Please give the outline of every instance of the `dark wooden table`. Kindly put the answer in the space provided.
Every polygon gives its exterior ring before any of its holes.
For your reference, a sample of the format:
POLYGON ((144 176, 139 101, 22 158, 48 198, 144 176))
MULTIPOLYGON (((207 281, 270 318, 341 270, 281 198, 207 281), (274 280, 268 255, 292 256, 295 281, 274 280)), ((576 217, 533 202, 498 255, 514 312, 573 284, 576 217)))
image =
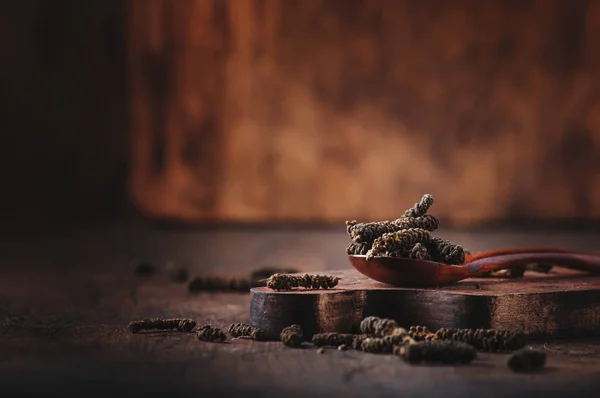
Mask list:
MULTIPOLYGON (((108 394, 125 393, 134 396, 197 396, 208 393, 212 396, 424 396, 429 397, 508 396, 524 397, 536 393, 557 397, 575 393, 581 396, 597 396, 600 389, 600 340, 556 341, 534 342, 548 353, 547 370, 533 375, 514 374, 505 365, 507 354, 482 354, 475 365, 459 367, 409 366, 396 357, 349 351, 328 350, 319 356, 314 349, 287 349, 277 342, 257 342, 236 340, 223 344, 199 342, 193 334, 167 333, 132 335, 125 330, 129 320, 147 317, 191 317, 199 322, 225 328, 232 322, 249 320, 249 294, 227 293, 188 293, 185 284, 172 283, 163 271, 148 277, 138 277, 131 271, 136 260, 151 260, 161 267, 169 261, 189 268, 191 275, 218 275, 245 276, 251 269, 263 266, 292 266, 304 271, 348 268, 349 264, 344 252, 347 240, 343 230, 265 230, 175 231, 155 230, 140 226, 122 225, 90 230, 68 236, 55 236, 33 241, 5 242, 0 245, 0 370, 0 396, 104 396, 108 394)), ((585 233, 449 232, 439 234, 463 244, 473 251, 532 245, 554 245, 571 249, 596 252, 600 234, 585 233)))

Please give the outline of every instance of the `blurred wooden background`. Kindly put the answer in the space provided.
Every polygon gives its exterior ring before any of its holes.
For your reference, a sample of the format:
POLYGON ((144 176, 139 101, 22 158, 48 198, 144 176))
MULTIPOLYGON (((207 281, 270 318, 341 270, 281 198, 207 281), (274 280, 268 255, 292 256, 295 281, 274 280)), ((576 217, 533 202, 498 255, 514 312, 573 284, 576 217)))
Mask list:
POLYGON ((190 221, 310 221, 339 223, 348 218, 379 219, 395 217, 427 191, 437 198, 433 211, 448 225, 465 225, 515 219, 550 220, 600 218, 600 0, 188 0, 70 1, 29 0, 1 6, 9 12, 3 20, 2 51, 10 58, 2 76, 2 111, 7 113, 9 144, 1 147, 7 167, 13 164, 14 207, 31 197, 31 206, 66 216, 78 208, 79 216, 115 213, 128 194, 135 207, 147 216, 190 221))
POLYGON ((216 218, 247 221, 308 220, 342 221, 350 217, 373 219, 393 217, 428 191, 438 199, 434 211, 449 222, 467 223, 526 216, 548 218, 600 216, 600 181, 598 151, 600 120, 599 84, 600 67, 600 1, 539 1, 253 0, 231 1, 188 0, 178 1, 131 2, 129 41, 135 152, 132 186, 136 202, 151 214, 200 220, 216 218))

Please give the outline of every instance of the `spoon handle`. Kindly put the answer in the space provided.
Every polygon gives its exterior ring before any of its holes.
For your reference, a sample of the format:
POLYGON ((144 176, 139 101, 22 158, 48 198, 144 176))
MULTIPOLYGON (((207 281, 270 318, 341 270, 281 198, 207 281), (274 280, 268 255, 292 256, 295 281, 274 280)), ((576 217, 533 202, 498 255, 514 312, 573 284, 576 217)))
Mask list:
POLYGON ((543 253, 560 253, 583 254, 580 253, 564 249, 553 248, 549 247, 525 247, 523 248, 515 248, 473 253, 467 255, 466 261, 469 262, 479 259, 493 257, 510 254, 520 254, 543 253))
POLYGON ((600 255, 581 253, 557 249, 553 250, 535 252, 523 249, 525 250, 520 252, 509 251, 505 253, 498 254, 497 252, 492 256, 478 258, 470 260, 465 264, 470 278, 474 277, 494 271, 528 263, 541 263, 550 264, 567 268, 594 273, 600 273, 600 255))

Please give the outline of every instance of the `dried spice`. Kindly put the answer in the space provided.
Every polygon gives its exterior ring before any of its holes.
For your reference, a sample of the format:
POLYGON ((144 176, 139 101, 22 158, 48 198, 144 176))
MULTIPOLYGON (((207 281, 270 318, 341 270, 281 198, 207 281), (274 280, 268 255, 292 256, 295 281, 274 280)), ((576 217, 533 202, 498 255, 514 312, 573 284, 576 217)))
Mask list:
POLYGON ((429 260, 432 258, 429 254, 427 248, 420 243, 416 243, 409 253, 408 257, 413 259, 424 260, 429 260))
POLYGON ((142 261, 142 262, 137 263, 134 269, 134 273, 139 276, 148 276, 153 274, 157 271, 157 267, 152 263, 148 261, 142 261))
POLYGON ((295 324, 288 327, 284 328, 280 334, 280 339, 284 345, 289 347, 296 348, 301 347, 302 342, 304 339, 303 332, 300 326, 295 324))
POLYGON ((439 221, 436 217, 429 215, 425 215, 425 216, 413 218, 408 218, 402 217, 393 221, 381 221, 365 223, 355 224, 347 228, 350 236, 354 242, 370 244, 377 238, 386 233, 391 233, 406 229, 416 228, 423 229, 430 231, 435 231, 439 225, 439 221))
POLYGON ((546 353, 542 351, 538 350, 530 349, 522 349, 512 354, 507 363, 508 367, 515 372, 530 372, 535 371, 540 369, 545 366, 546 360, 546 353))
POLYGON ((314 334, 312 338, 312 343, 318 346, 337 346, 344 345, 351 346, 356 335, 351 334, 337 333, 322 333, 320 334, 314 334))
POLYGON ((434 202, 433 196, 429 194, 424 194, 419 202, 414 204, 412 208, 406 210, 403 215, 405 217, 419 217, 425 215, 434 202))
POLYGON ((176 330, 182 332, 191 332, 196 325, 195 321, 191 319, 182 319, 178 318, 172 319, 165 319, 156 318, 152 319, 146 319, 130 322, 127 329, 132 333, 137 333, 143 330, 176 330))
POLYGON ((230 325, 228 331, 230 336, 234 338, 247 337, 251 339, 259 341, 264 339, 264 334, 261 329, 248 324, 240 323, 234 323, 230 325))
POLYGON ((401 330, 405 333, 395 332, 385 335, 382 337, 367 337, 361 340, 360 349, 365 352, 374 353, 392 353, 394 346, 410 344, 415 342, 408 335, 405 330, 401 328, 397 328, 396 330, 401 330))
POLYGON ((188 284, 188 290, 191 292, 210 291, 212 292, 216 291, 225 292, 242 292, 246 293, 250 291, 251 285, 250 280, 243 278, 233 278, 211 277, 194 277, 188 284))
POLYGON ((410 344, 415 344, 417 341, 413 339, 413 338, 409 336, 411 335, 407 335, 403 337, 402 342, 403 345, 410 344))
POLYGON ((432 237, 430 246, 431 244, 432 252, 436 253, 433 257, 437 260, 451 265, 456 265, 463 264, 465 260, 465 254, 464 249, 460 246, 454 244, 447 240, 443 238, 437 237, 432 237))
POLYGON ((276 274, 268 278, 266 286, 271 289, 279 291, 286 290, 291 290, 296 288, 315 289, 329 289, 335 287, 338 283, 340 279, 339 277, 325 275, 305 274, 300 275, 288 274, 276 274))
POLYGON ((413 339, 416 341, 433 340, 435 339, 435 333, 432 333, 427 327, 423 326, 411 326, 408 331, 408 335, 413 339))
POLYGON ((400 228, 391 221, 375 221, 377 222, 361 223, 352 225, 349 230, 349 235, 355 243, 363 243, 370 244, 378 237, 379 237, 385 233, 390 233, 398 231, 400 228))
POLYGON ((410 326, 409 330, 408 331, 409 334, 416 333, 431 333, 429 329, 425 326, 415 325, 417 326, 410 326))
POLYGON ((410 337, 407 331, 403 328, 398 327, 394 329, 390 332, 382 337, 382 340, 388 344, 393 346, 398 345, 410 344, 415 343, 415 340, 410 337))
POLYGON ((356 243, 352 242, 346 249, 346 253, 350 255, 366 255, 369 250, 370 250, 371 246, 370 244, 364 243, 356 243))
POLYGON ((391 333, 394 330, 399 329, 399 328, 396 322, 392 319, 391 319, 383 318, 385 319, 381 319, 377 322, 375 322, 374 327, 375 336, 384 336, 391 333))
POLYGON ((390 252, 386 252, 386 256, 390 257, 401 258, 405 258, 423 260, 431 260, 432 258, 427 248, 419 243, 417 243, 412 249, 408 250, 402 250, 390 252))
POLYGON ((440 261, 450 265, 463 264, 468 253, 463 247, 440 237, 434 237, 430 234, 439 227, 439 219, 426 213, 433 204, 433 196, 426 193, 413 207, 405 211, 401 217, 392 221, 382 221, 359 223, 355 220, 346 222, 346 229, 354 244, 350 244, 346 249, 346 253, 350 255, 366 255, 368 261, 376 256, 440 261))
POLYGON ((438 340, 450 340, 463 342, 471 345, 478 350, 493 352, 504 352, 517 350, 524 347, 526 343, 525 335, 519 331, 512 331, 488 329, 459 329, 441 328, 434 334, 438 340))
POLYGON ((398 226, 400 230, 403 229, 417 228, 424 229, 428 231, 432 232, 437 230, 439 226, 439 220, 437 217, 430 215, 425 215, 417 217, 402 217, 397 219, 392 222, 398 226))
POLYGON ((352 237, 351 232, 354 226, 357 224, 357 220, 350 220, 352 221, 347 221, 345 222, 346 230, 347 234, 351 237, 352 237))
POLYGON ((365 339, 369 337, 369 335, 365 334, 360 334, 358 335, 354 335, 351 346, 354 350, 360 350, 361 348, 362 343, 365 339))
POLYGON ((372 337, 366 337, 362 342, 360 348, 362 351, 370 353, 392 353, 393 346, 390 341, 382 338, 372 337))
POLYGON ((197 337, 199 340, 211 342, 222 342, 226 340, 226 336, 221 329, 207 325, 203 325, 197 332, 197 337))
POLYGON ((360 328, 361 333, 365 336, 373 337, 388 338, 392 339, 394 344, 400 344, 400 342, 404 342, 411 341, 408 331, 401 327, 400 328, 395 320, 387 318, 381 318, 374 316, 368 316, 361 321, 360 328))
POLYGON ((375 240, 371 249, 367 254, 366 260, 369 260, 378 255, 386 255, 391 252, 401 252, 412 249, 416 243, 427 245, 431 242, 431 236, 429 231, 418 228, 413 228, 385 234, 375 240))
POLYGON ((423 341, 413 344, 394 347, 394 354, 398 355, 408 363, 433 362, 448 364, 457 364, 455 363, 467 364, 473 361, 477 356, 476 350, 471 345, 457 341, 423 341))
POLYGON ((361 322, 360 327, 361 333, 378 337, 382 337, 387 334, 388 334, 399 327, 396 321, 392 319, 386 318, 381 318, 374 316, 369 316, 364 318, 361 322))

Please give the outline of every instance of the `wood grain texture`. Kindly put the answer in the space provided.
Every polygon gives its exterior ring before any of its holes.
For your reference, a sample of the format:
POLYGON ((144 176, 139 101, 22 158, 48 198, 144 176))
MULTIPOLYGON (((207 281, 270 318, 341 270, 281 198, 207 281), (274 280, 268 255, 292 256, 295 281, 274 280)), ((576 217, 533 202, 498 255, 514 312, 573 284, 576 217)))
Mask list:
POLYGON ((586 0, 470 1, 384 1, 187 0, 177 1, 129 1, 130 67, 133 89, 133 134, 137 141, 131 187, 137 206, 152 215, 183 220, 283 221, 342 221, 349 218, 368 220, 392 218, 427 192, 438 198, 434 211, 448 225, 524 218, 551 220, 600 216, 600 169, 599 164, 600 116, 599 87, 600 3, 586 0))
MULTIPOLYGON (((141 278, 133 273, 131 261, 140 258, 155 263, 160 269, 168 261, 189 267, 190 275, 247 275, 252 268, 272 264, 293 264, 303 271, 318 270, 322 262, 341 271, 349 265, 342 252, 346 237, 343 231, 312 230, 280 231, 225 229, 206 231, 159 231, 133 225, 120 225, 93 229, 66 236, 55 234, 44 240, 28 240, 18 244, 0 239, 0 373, 0 389, 3 397, 96 397, 119 396, 125 391, 131 396, 158 397, 238 396, 243 397, 360 397, 417 396, 426 398, 505 397, 528 398, 535 392, 549 398, 559 398, 577 391, 578 397, 597 397, 599 387, 600 339, 533 341, 531 346, 547 351, 547 370, 529 375, 513 374, 506 365, 508 354, 481 353, 471 366, 411 366, 392 356, 332 349, 319 356, 310 344, 304 349, 289 349, 280 343, 229 339, 224 345, 198 341, 193 334, 173 333, 129 334, 126 327, 130 321, 147 317, 187 317, 225 329, 233 322, 249 322, 250 294, 214 293, 189 294, 184 284, 172 283, 161 269, 153 276, 141 278), (281 246, 277 252, 269 251, 274 242, 281 246), (239 250, 226 251, 234 243, 239 250)), ((547 235, 508 235, 490 233, 486 235, 472 234, 462 240, 474 241, 472 246, 485 249, 490 238, 496 247, 513 238, 532 246, 547 235)), ((583 246, 580 250, 590 250, 598 240, 598 235, 552 236, 564 242, 565 246, 583 246)))
POLYGON ((300 290, 288 292, 277 292, 265 287, 253 288, 250 315, 252 324, 264 330, 270 338, 277 339, 283 328, 295 323, 301 325, 306 334, 334 332, 345 333, 356 333, 363 318, 371 315, 395 319, 403 328, 421 324, 433 331, 443 327, 454 328, 490 328, 508 330, 522 330, 530 339, 600 336, 600 320, 597 315, 600 310, 600 277, 586 275, 576 271, 558 270, 552 274, 528 273, 525 278, 509 280, 482 278, 472 278, 447 287, 430 289, 398 288, 369 279, 354 270, 316 272, 321 274, 334 275, 342 278, 338 286, 329 290, 300 290))
MULTIPOLYGON (((0 282, 0 390, 5 397, 96 397, 121 396, 124 390, 132 396, 189 398, 198 396, 283 397, 366 397, 417 396, 426 398, 503 397, 529 398, 534 392, 548 398, 558 398, 576 392, 579 398, 597 397, 599 385, 600 339, 533 341, 531 346, 545 351, 549 357, 545 371, 529 375, 514 374, 506 365, 508 354, 481 353, 471 366, 411 366, 392 356, 328 349, 320 356, 308 343, 305 349, 290 349, 279 343, 229 339, 224 345, 198 341, 193 334, 169 333, 129 334, 125 326, 132 320, 147 317, 187 317, 225 329, 231 322, 249 322, 250 294, 212 293, 190 294, 184 284, 173 284, 161 270, 151 277, 141 278, 132 273, 131 259, 142 258, 161 266, 168 260, 190 268, 190 274, 246 275, 251 268, 275 263, 294 263, 303 271, 317 270, 318 260, 329 262, 340 270, 348 266, 347 259, 338 263, 334 253, 343 251, 346 234, 322 230, 271 231, 224 229, 205 231, 159 231, 132 224, 91 229, 68 236, 54 234, 46 240, 28 240, 17 244, 0 239, 0 263, 3 267, 0 282), (274 242, 282 246, 276 253, 267 250, 274 242), (232 244, 241 249, 230 253, 223 249, 232 244)), ((497 246, 509 238, 534 246, 540 238, 549 239, 547 235, 506 235, 490 234, 470 234, 462 240, 473 240, 472 246, 484 249, 488 238, 497 246)), ((581 250, 590 250, 598 240, 598 235, 553 236, 568 246, 582 245, 581 250)))

